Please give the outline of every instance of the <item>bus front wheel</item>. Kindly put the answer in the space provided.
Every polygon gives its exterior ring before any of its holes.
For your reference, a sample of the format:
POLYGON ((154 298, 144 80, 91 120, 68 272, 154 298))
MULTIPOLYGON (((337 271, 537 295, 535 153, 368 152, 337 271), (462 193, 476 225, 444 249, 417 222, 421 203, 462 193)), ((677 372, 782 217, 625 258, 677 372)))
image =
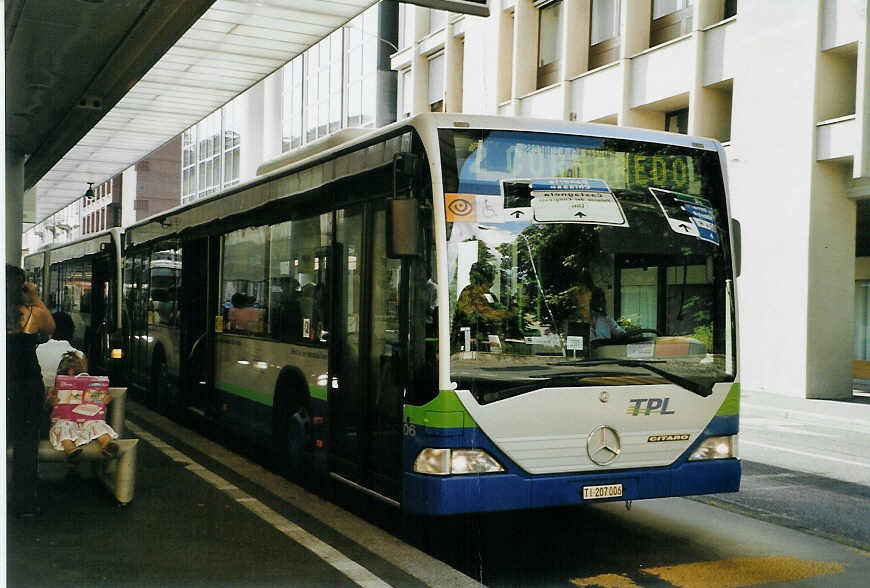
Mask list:
POLYGON ((167 416, 171 406, 170 376, 168 366, 163 353, 158 353, 153 364, 152 372, 151 391, 152 407, 161 414, 167 416))

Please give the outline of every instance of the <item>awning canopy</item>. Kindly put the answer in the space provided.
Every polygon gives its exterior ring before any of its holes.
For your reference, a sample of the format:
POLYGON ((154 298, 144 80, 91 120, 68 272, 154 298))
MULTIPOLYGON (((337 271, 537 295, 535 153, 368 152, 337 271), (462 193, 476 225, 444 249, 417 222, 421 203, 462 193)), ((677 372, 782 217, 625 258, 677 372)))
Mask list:
POLYGON ((5 4, 6 26, 6 150, 26 155, 24 188, 37 187, 36 222, 83 196, 89 182, 99 183, 119 173, 230 100, 374 4, 377 0, 127 0, 118 3, 99 0, 7 0, 5 4))

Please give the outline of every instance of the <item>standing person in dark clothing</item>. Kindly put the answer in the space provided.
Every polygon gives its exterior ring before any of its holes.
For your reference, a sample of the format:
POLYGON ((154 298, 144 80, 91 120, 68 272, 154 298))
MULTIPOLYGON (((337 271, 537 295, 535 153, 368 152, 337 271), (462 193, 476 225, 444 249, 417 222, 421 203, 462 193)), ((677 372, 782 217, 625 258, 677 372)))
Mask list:
MULTIPOLYGON (((482 260, 472 264, 469 274, 470 283, 464 288, 458 297, 453 322, 453 333, 459 336, 463 327, 469 327, 472 346, 477 350, 493 350, 501 345, 506 322, 512 314, 500 304, 496 296, 490 290, 494 282, 495 268, 482 260)), ((456 344, 464 344, 454 337, 456 344)))
POLYGON ((37 293, 36 286, 25 280, 24 272, 19 268, 6 264, 6 311, 7 433, 13 442, 12 490, 11 501, 15 515, 21 517, 38 516, 37 484, 38 446, 45 394, 41 373, 35 350, 37 345, 49 339, 55 328, 54 320, 37 293))

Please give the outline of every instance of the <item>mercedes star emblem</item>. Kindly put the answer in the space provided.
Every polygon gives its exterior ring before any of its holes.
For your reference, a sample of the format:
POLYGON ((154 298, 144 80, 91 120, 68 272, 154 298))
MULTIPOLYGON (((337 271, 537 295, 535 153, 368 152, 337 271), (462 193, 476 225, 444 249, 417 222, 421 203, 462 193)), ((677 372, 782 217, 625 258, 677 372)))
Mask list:
POLYGON ((595 463, 602 466, 612 463, 619 455, 621 451, 620 439, 615 429, 609 426, 601 425, 591 431, 587 438, 587 453, 590 459, 595 463))

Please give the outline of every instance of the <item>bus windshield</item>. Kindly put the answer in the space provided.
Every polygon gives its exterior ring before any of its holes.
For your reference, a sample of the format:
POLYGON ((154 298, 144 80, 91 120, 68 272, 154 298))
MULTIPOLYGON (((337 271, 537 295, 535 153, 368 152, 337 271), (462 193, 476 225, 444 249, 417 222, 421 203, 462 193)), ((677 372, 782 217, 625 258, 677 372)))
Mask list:
POLYGON ((706 397, 715 382, 734 380, 734 320, 728 226, 723 175, 716 152, 671 145, 610 138, 498 130, 453 129, 440 131, 447 238, 451 378, 463 389, 470 389, 482 404, 547 387, 674 383, 706 397))

